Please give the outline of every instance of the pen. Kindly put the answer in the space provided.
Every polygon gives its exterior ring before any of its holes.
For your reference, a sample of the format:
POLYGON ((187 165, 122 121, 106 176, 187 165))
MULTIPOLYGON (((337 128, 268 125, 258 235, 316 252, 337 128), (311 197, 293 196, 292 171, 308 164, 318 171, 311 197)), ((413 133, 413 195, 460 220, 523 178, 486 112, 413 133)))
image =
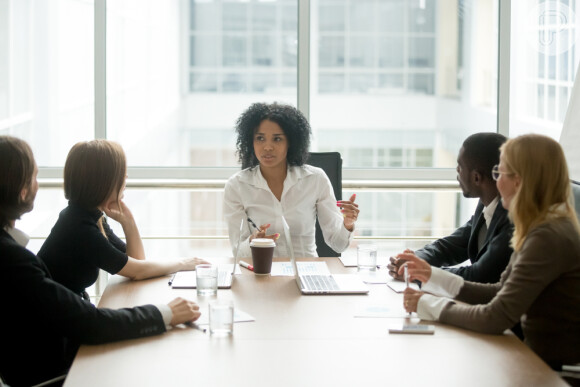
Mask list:
POLYGON ((169 280, 168 283, 169 286, 171 286, 174 280, 177 273, 173 273, 173 274, 169 280))
POLYGON ((251 271, 254 271, 254 267, 248 263, 244 261, 241 261, 240 259, 239 263, 241 266, 251 271))
POLYGON ((204 328, 200 327, 197 323, 189 321, 183 324, 194 329, 196 329, 202 331, 204 333, 206 332, 206 328, 204 328))
POLYGON ((262 230, 254 223, 250 217, 247 217, 248 222, 257 230, 260 231, 262 230))
MULTIPOLYGON (((409 288, 409 282, 408 267, 406 263, 404 266, 404 273, 406 288, 409 288)), ((413 313, 409 312, 407 313, 410 315, 413 313)))

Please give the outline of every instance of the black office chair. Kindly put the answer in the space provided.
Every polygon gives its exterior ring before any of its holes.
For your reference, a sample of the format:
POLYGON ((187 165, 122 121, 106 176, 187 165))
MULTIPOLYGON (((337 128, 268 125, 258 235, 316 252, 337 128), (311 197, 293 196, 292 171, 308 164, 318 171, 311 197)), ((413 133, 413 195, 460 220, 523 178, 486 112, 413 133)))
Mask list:
MULTIPOLYGON (((323 169, 330 181, 332 185, 336 199, 341 201, 342 197, 342 160, 339 152, 310 152, 309 157, 306 163, 313 166, 323 169)), ((325 243, 324 238, 317 218, 316 223, 316 231, 315 238, 317 249, 317 253, 319 257, 337 257, 341 254, 336 252, 325 243)), ((242 170, 248 167, 247 165, 242 165, 242 170)))
MULTIPOLYGON (((327 175, 331 183, 337 200, 342 200, 342 160, 339 152, 311 152, 307 161, 307 164, 323 169, 327 175)), ((325 243, 318 219, 316 220, 316 234, 315 238, 317 247, 317 253, 319 257, 337 257, 341 254, 336 252, 325 243)))

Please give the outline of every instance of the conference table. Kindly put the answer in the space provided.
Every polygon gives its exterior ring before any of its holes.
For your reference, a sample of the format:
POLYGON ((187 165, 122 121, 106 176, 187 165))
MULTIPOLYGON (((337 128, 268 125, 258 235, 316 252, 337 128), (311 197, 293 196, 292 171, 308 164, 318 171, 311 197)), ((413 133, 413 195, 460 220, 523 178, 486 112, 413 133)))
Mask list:
MULTIPOLYGON (((435 333, 431 335, 389 334, 388 327, 406 322, 419 323, 417 317, 406 317, 402 307, 402 294, 395 292, 384 284, 371 284, 369 295, 301 295, 293 276, 259 276, 241 267, 241 274, 236 275, 231 289, 219 289, 217 297, 197 297, 195 289, 172 289, 168 284, 168 277, 139 281, 131 281, 115 275, 111 278, 100 300, 99 307, 120 308, 152 303, 167 303, 177 296, 196 301, 207 314, 208 302, 215 298, 233 300, 235 307, 253 317, 255 321, 235 323, 233 336, 217 337, 191 327, 179 326, 158 336, 100 345, 84 345, 79 349, 65 383, 65 387, 86 386, 378 386, 558 386, 567 384, 509 330, 502 335, 488 335, 431 322, 421 322, 435 325, 435 333), (395 317, 360 317, 363 311, 373 310, 375 306, 388 306, 395 317)), ((338 258, 316 258, 326 262, 332 273, 356 273, 356 268, 344 267, 338 258)))

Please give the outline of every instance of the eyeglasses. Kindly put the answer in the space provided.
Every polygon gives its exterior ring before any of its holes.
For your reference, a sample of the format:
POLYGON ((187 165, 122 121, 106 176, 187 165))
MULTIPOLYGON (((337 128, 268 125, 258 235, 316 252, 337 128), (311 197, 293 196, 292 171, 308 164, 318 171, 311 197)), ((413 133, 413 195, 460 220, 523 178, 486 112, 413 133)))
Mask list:
POLYGON ((499 171, 499 167, 500 166, 496 165, 492 168, 492 178, 496 181, 498 180, 501 174, 509 175, 513 175, 513 173, 507 172, 503 172, 499 171))

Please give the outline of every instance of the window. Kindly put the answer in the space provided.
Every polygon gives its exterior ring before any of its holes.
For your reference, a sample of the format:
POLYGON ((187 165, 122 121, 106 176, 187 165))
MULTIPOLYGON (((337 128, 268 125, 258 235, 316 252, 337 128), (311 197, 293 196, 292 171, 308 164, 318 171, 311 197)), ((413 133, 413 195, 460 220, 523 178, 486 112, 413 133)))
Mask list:
POLYGON ((94 8, 93 1, 65 0, 53 3, 29 0, 2 0, 0 4, 0 134, 8 134, 25 139, 30 143, 40 166, 63 166, 66 155, 73 144, 94 136, 94 43, 93 22, 94 8))
POLYGON ((579 22, 576 1, 535 1, 512 2, 511 53, 510 124, 510 135, 517 135, 529 132, 538 132, 559 139, 579 61, 576 49, 579 22))
MULTIPOLYGON (((226 0, 106 1, 106 22, 94 24, 95 9, 105 1, 65 0, 49 3, 30 0, 0 0, 0 134, 14 134, 32 143, 43 177, 59 177, 68 151, 75 142, 103 135, 122 144, 128 156, 131 178, 185 177, 196 180, 226 177, 238 170, 233 127, 239 114, 253 102, 285 102, 298 106, 299 77, 307 73, 310 83, 307 95, 314 151, 339 151, 343 155, 344 179, 390 180, 403 179, 432 180, 433 176, 453 182, 457 153, 465 137, 474 132, 498 130, 498 104, 510 100, 509 122, 499 116, 501 130, 508 127, 511 135, 532 131, 559 137, 579 62, 575 50, 578 31, 577 0, 511 1, 511 20, 505 21, 500 11, 506 3, 495 0, 312 0, 299 3, 309 5, 309 19, 298 20, 299 0, 226 0), (510 94, 498 94, 498 45, 510 37, 510 94), (103 111, 95 111, 95 73, 106 73, 106 129, 94 124, 103 111), (309 22, 309 67, 298 61, 299 23, 309 22), (95 42, 102 43, 94 28, 106 28, 106 68, 95 67, 95 42), (512 36, 500 35, 499 22, 509 24, 512 36)), ((145 235, 155 252, 189 252, 192 236, 201 238, 208 253, 228 250, 221 210, 221 188, 210 186, 186 190, 128 190, 127 195, 145 235)), ((357 229, 361 236, 407 235, 428 236, 445 234, 469 217, 474 205, 456 192, 369 189, 358 194, 362 213, 357 229)), ((34 215, 24 220, 34 236, 45 237, 65 202, 60 190, 41 191, 34 215)))

